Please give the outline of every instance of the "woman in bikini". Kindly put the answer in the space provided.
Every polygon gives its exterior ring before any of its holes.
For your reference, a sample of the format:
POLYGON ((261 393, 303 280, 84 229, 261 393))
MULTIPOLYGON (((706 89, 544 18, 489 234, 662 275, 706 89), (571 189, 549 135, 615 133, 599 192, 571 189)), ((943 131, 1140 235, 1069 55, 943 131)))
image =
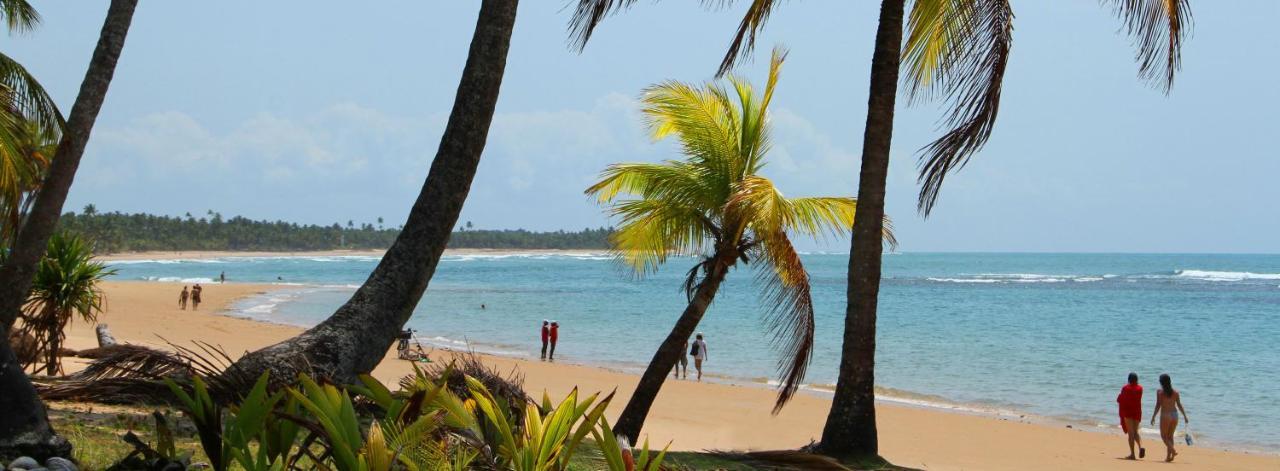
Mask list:
POLYGON ((1180 401, 1180 393, 1172 388, 1170 375, 1161 373, 1159 380, 1161 387, 1156 396, 1156 403, 1151 421, 1154 425, 1157 415, 1160 419, 1160 429, 1161 437, 1167 448, 1166 462, 1172 462, 1177 455, 1174 445, 1174 433, 1178 425, 1180 411, 1182 420, 1189 423, 1189 419, 1180 401))

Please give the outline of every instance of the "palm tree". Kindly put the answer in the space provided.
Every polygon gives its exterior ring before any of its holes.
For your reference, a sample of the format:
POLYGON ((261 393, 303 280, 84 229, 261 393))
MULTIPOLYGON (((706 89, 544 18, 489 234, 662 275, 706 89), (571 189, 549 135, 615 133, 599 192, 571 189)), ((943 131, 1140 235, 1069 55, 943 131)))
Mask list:
MULTIPOLYGON (((1005 68, 1011 51, 1013 14, 1010 0, 915 0, 908 23, 907 48, 903 51, 905 0, 882 0, 870 71, 870 85, 857 198, 862 204, 855 219, 850 255, 844 340, 836 391, 818 450, 834 456, 874 455, 878 453, 873 390, 876 316, 883 244, 882 226, 885 190, 901 60, 908 62, 906 82, 912 98, 943 98, 952 108, 946 115, 947 132, 921 150, 918 207, 926 218, 935 206, 945 176, 960 169, 986 144, 997 117, 1005 68)), ((1181 46, 1191 22, 1189 0, 1103 0, 1112 6, 1135 45, 1140 78, 1151 81, 1168 94, 1181 63, 1181 46)), ((751 52, 757 34, 781 0, 752 0, 720 65, 719 73, 729 70, 742 55, 751 52)), ((569 29, 578 47, 584 47, 603 18, 634 4, 636 0, 579 0, 569 29)))
MULTIPOLYGON (((100 36, 55 154, 5 263, 0 266, 0 335, 0 369, 0 456, 15 456, 19 453, 37 457, 54 455, 67 456, 71 450, 70 444, 54 432, 49 424, 46 411, 29 379, 18 365, 6 334, 19 314, 35 275, 36 269, 55 227, 93 126, 107 92, 133 16, 137 0, 111 0, 100 36)), ((14 24, 15 12, 32 11, 24 0, 2 0, 0 6, 10 25, 14 24)))
POLYGON ((109 269, 102 263, 94 261, 91 247, 81 236, 65 233, 58 233, 51 237, 46 255, 39 265, 21 322, 21 331, 38 339, 37 350, 44 358, 44 366, 33 365, 32 372, 55 375, 61 372, 60 351, 65 335, 64 330, 73 317, 80 317, 86 322, 96 322, 97 315, 105 309, 105 297, 98 285, 105 277, 115 274, 115 270, 109 269))
POLYGON ((39 123, 22 116, 16 116, 14 126, 0 125, 0 159, 0 242, 0 249, 8 248, 13 242, 25 216, 29 211, 35 195, 56 150, 59 128, 43 129, 39 123))
POLYGON ((813 309, 807 273, 789 238, 789 231, 810 235, 843 234, 852 224, 857 203, 850 197, 787 198, 760 172, 770 147, 768 110, 786 53, 774 50, 768 80, 761 96, 745 80, 730 76, 727 87, 712 82, 701 87, 671 80, 644 90, 643 109, 654 139, 678 138, 687 159, 660 163, 630 163, 610 165, 602 174, 602 179, 587 189, 622 222, 610 239, 613 252, 638 274, 650 273, 672 256, 700 257, 683 284, 689 302, 673 329, 659 347, 617 423, 616 431, 635 441, 654 399, 730 270, 740 263, 755 262, 764 285, 761 299, 771 313, 769 325, 782 356, 778 363, 782 386, 774 410, 778 411, 796 391, 809 364, 814 332, 813 309), (635 198, 619 199, 624 194, 635 198))
MULTIPOLYGON (((0 250, 10 247, 17 235, 17 230, 33 200, 32 196, 39 185, 49 164, 64 124, 63 118, 53 101, 37 80, 22 65, 0 52, 0 250)), ((40 16, 26 0, 0 0, 0 15, 11 33, 25 33, 34 29, 40 22, 40 16)))
POLYGON ((452 110, 429 174, 402 230, 365 283, 328 319, 296 337, 246 355, 236 362, 228 372, 230 377, 239 377, 238 372, 252 372, 249 380, 270 369, 272 378, 293 378, 301 370, 342 382, 353 382, 357 374, 370 372, 383 358, 425 291, 445 248, 467 196, 484 148, 501 86, 517 8, 517 0, 483 0, 481 4, 475 30, 452 110))

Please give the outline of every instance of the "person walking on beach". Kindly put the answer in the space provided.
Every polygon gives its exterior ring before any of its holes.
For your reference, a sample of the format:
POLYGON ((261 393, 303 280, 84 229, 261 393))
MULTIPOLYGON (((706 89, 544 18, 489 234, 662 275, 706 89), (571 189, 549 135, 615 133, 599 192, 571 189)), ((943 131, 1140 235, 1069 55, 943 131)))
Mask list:
POLYGON ((185 310, 186 308, 189 296, 189 292, 187 286, 184 286, 180 294, 179 299, 179 306, 181 310, 185 310))
POLYGON ((220 282, 221 284, 225 284, 226 277, 225 276, 225 271, 224 271, 220 273, 220 282))
POLYGON ((1128 376, 1128 383, 1123 386, 1116 400, 1118 404, 1120 421, 1122 429, 1127 435, 1130 452, 1126 459, 1132 460, 1139 458, 1145 458, 1145 450, 1142 446, 1139 431, 1139 426, 1142 414, 1141 409, 1141 404, 1143 389, 1139 383, 1137 373, 1131 372, 1128 376), (1137 446, 1138 454, 1135 458, 1135 442, 1137 446))
POLYGON ((1157 393, 1157 399, 1151 422, 1154 426, 1157 415, 1160 419, 1160 431, 1162 440, 1167 448, 1166 462, 1172 462, 1178 454, 1175 449, 1173 436, 1179 421, 1179 411, 1185 423, 1189 423, 1189 419, 1180 401, 1180 393, 1172 388, 1170 375, 1162 373, 1159 378, 1161 388, 1157 393))
POLYGON ((192 310, 197 310, 199 305, 202 300, 201 293, 202 295, 202 287, 197 283, 192 288, 190 297, 191 301, 192 310))
POLYGON ((687 371, 688 357, 684 352, 690 347, 687 340, 682 346, 676 367, 674 373, 676 379, 681 378, 681 370, 683 370, 685 379, 687 379, 687 371))
POLYGON ((550 323, 549 336, 550 347, 549 360, 554 362, 554 355, 558 338, 558 330, 559 326, 557 321, 553 321, 550 323))
POLYGON ((707 359, 707 346, 704 340, 702 333, 698 333, 694 342, 690 350, 690 355, 694 357, 694 362, 697 373, 697 380, 701 381, 703 372, 702 371, 703 362, 707 359))
POLYGON ((546 360, 547 356, 548 345, 549 337, 549 321, 544 319, 542 323, 541 330, 541 360, 546 360))

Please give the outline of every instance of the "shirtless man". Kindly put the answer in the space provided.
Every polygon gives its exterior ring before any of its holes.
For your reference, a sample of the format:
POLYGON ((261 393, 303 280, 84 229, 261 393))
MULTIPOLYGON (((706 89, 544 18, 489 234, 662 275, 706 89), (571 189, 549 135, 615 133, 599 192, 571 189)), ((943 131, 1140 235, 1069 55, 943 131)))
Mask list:
POLYGON ((179 297, 179 302, 178 304, 181 310, 185 310, 187 305, 189 294, 188 290, 186 286, 184 286, 182 291, 179 297))

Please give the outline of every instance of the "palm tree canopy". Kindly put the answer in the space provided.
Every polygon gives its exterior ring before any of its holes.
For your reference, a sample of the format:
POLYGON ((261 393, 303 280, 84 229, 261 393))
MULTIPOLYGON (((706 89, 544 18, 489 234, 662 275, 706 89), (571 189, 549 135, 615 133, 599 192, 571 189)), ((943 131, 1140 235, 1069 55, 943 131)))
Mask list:
MULTIPOLYGON (((913 0, 903 52, 903 79, 911 98, 938 98, 947 102, 949 109, 944 116, 945 134, 921 150, 919 181, 922 186, 917 202, 919 210, 927 216, 935 205, 945 177, 963 167, 971 156, 982 148, 990 137, 998 113, 1003 79, 1011 48, 1014 17, 1010 0, 913 0)), ((1181 64, 1181 47, 1193 21, 1188 0, 1101 0, 1111 6, 1135 45, 1139 77, 1149 81, 1167 93, 1181 64)), ((781 0, 751 0, 718 70, 721 75, 730 70, 740 58, 753 50, 756 36, 781 0)), ((577 48, 584 48, 598 24, 606 17, 633 5, 636 0, 579 0, 569 26, 571 41, 577 48)), ((733 0, 703 0, 704 4, 719 6, 733 4, 733 0)))
MULTIPOLYGON (((22 65, 0 52, 0 220, 3 224, 0 242, 8 241, 15 235, 21 222, 21 214, 26 197, 37 189, 52 156, 52 145, 58 141, 65 122, 55 103, 34 77, 22 65)), ((0 0, 0 14, 11 33, 25 33, 35 28, 40 20, 38 13, 26 0, 0 0)))
MULTIPOLYGON (((649 273, 672 256, 730 255, 745 262, 757 261, 758 278, 765 284, 762 299, 770 308, 768 322, 776 345, 783 354, 778 366, 785 380, 777 406, 782 406, 798 386, 806 368, 813 339, 813 308, 809 291, 808 276, 787 234, 796 233, 819 237, 848 233, 852 225, 857 202, 851 197, 817 197, 795 198, 784 196, 769 179, 759 174, 770 146, 768 111, 786 52, 774 50, 767 82, 761 94, 748 82, 731 74, 726 84, 710 83, 700 86, 671 80, 645 89, 642 99, 643 112, 653 139, 676 138, 687 158, 656 163, 624 163, 611 165, 601 174, 601 180, 585 190, 621 221, 611 241, 615 254, 639 274, 649 273)), ((696 286, 696 267, 685 287, 690 294, 696 286)))

